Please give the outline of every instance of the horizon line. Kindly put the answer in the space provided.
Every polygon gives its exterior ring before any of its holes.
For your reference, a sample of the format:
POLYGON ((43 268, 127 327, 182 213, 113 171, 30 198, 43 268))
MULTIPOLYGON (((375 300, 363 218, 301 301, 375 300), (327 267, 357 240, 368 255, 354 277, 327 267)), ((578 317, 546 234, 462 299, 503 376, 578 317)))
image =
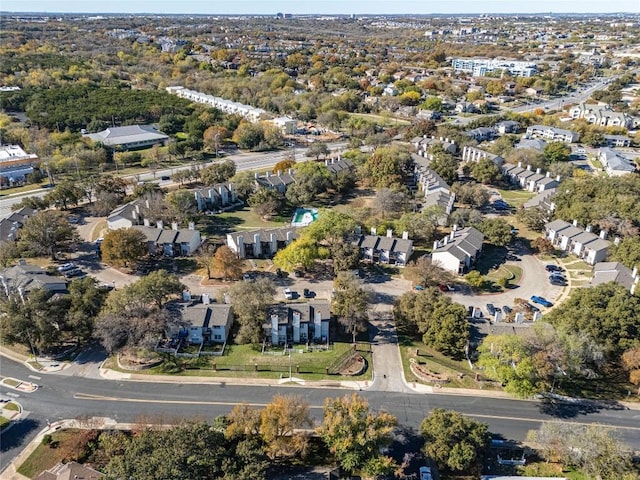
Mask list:
POLYGON ((248 12, 224 13, 179 12, 164 12, 142 11, 137 12, 109 11, 99 12, 77 11, 49 11, 35 10, 31 11, 9 10, 0 10, 0 14, 62 14, 95 15, 101 14, 110 15, 191 15, 244 16, 248 15, 263 16, 269 16, 281 13, 304 16, 323 15, 341 16, 362 15, 372 16, 383 15, 421 16, 438 15, 549 15, 578 15, 615 14, 625 14, 640 15, 640 11, 628 11, 624 10, 616 11, 591 11, 587 12, 569 11, 552 11, 518 12, 499 11, 489 12, 442 12, 420 13, 383 12, 373 13, 360 12, 344 13, 323 13, 319 12, 299 13, 282 11, 282 12, 275 11, 272 13, 252 13, 248 12))

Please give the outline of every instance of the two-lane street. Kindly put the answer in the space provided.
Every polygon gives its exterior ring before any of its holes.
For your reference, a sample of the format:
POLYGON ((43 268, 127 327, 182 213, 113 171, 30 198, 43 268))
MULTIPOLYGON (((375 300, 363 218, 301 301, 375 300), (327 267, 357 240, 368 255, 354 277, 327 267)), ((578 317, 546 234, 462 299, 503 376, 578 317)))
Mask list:
MULTIPOLYGON (((310 405, 315 420, 320 420, 325 398, 347 395, 351 392, 345 389, 284 386, 278 386, 276 381, 271 386, 241 385, 241 379, 210 384, 144 382, 124 380, 109 380, 60 375, 43 374, 38 382, 41 386, 36 392, 15 397, 29 413, 22 424, 18 424, 2 436, 0 469, 4 469, 11 460, 47 422, 86 415, 108 417, 120 422, 134 422, 143 416, 157 419, 181 417, 199 417, 209 420, 227 413, 236 405, 244 402, 257 406, 266 405, 276 393, 300 394, 310 405)), ((621 437, 636 448, 640 447, 640 411, 588 408, 577 405, 547 405, 539 402, 466 396, 435 394, 401 393, 372 390, 360 391, 374 409, 386 410, 395 415, 401 424, 416 429, 424 417, 434 408, 454 409, 489 424, 491 431, 513 439, 522 440, 530 429, 537 429, 542 422, 558 419, 574 422, 595 423, 620 428, 621 437)), ((3 357, 0 372, 4 376, 26 379, 31 372, 23 365, 3 357)), ((9 390, 2 386, 1 395, 6 396, 9 390)))

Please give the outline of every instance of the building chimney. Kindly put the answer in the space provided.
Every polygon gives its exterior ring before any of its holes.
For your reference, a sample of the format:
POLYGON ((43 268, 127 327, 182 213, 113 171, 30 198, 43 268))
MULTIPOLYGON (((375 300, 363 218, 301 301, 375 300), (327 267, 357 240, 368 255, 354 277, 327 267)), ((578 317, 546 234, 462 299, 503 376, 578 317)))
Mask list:
POLYGON ((269 178, 270 178, 271 174, 271 172, 269 171, 266 172, 266 177, 269 178))
POLYGON ((188 227, 189 230, 195 230, 195 223, 193 222, 189 222, 188 227))
POLYGON ((454 224, 452 228, 453 231, 456 232, 458 228, 458 225, 456 224, 454 224))
POLYGON ((636 265, 633 269, 632 274, 631 274, 633 279, 636 279, 638 276, 638 268, 636 265))
POLYGON ((526 169, 527 171, 531 171, 531 165, 527 165, 526 169))
POLYGON ((517 165, 519 168, 522 168, 522 163, 520 160, 517 165))
POLYGON ((389 239, 390 238, 393 236, 393 230, 391 229, 387 229, 386 231, 386 235, 389 239))
POLYGON ((578 222, 575 218, 572 223, 574 227, 577 227, 578 226, 578 222))
POLYGON ((178 223, 176 222, 172 222, 171 225, 171 229, 177 231, 178 229, 178 223))
POLYGON ((433 251, 437 250, 439 247, 439 243, 437 240, 433 242, 433 251))
POLYGON ((288 169, 288 174, 291 175, 293 175, 293 169, 291 168, 288 169))
POLYGON ((619 245, 621 240, 620 241, 620 237, 615 237, 614 240, 614 245, 618 246, 619 245))
POLYGON ((559 182, 561 181, 561 175, 557 175, 556 177, 556 181, 559 182))
POLYGON ((408 231, 403 231, 402 235, 402 239, 404 240, 408 240, 408 231))
POLYGON ((377 235, 377 231, 375 227, 371 227, 370 234, 373 236, 377 235))
POLYGON ((210 303, 210 294, 208 293, 203 293, 201 297, 202 303, 202 304, 209 305, 210 303))
POLYGON ((536 168, 536 174, 541 174, 541 168, 536 168))
POLYGON ((455 231, 451 231, 450 236, 450 240, 453 241, 455 240, 455 236, 456 232, 455 231))
POLYGON ((550 178, 550 173, 548 170, 546 173, 546 178, 550 178))
POLYGON ((143 225, 146 227, 150 227, 150 223, 149 219, 145 218, 144 220, 143 218, 143 225))
POLYGON ((156 226, 158 229, 162 229, 164 228, 164 224, 162 220, 157 220, 156 222, 156 226))
POLYGON ((254 173, 254 178, 257 179, 259 178, 259 173, 257 172, 254 173))
POLYGON ((600 236, 599 234, 600 239, 605 240, 606 240, 607 236, 607 230, 604 230, 604 229, 600 231, 600 236))

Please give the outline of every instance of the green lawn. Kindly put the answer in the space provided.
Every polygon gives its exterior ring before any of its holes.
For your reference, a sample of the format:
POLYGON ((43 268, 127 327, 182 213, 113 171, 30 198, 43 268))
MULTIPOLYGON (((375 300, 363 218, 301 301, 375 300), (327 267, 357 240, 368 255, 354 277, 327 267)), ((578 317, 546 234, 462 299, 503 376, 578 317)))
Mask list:
POLYGON ((8 402, 4 407, 6 409, 12 411, 19 411, 20 409, 18 405, 12 402, 8 402))
POLYGON ((373 123, 387 127, 397 125, 408 125, 412 122, 407 121, 407 120, 395 118, 395 117, 371 114, 355 113, 351 113, 350 116, 364 119, 373 123))
MULTIPOLYGON (((136 373, 155 375, 173 375, 242 378, 264 378, 279 379, 288 376, 290 363, 293 377, 309 380, 368 380, 372 378, 371 368, 359 376, 347 376, 331 375, 327 376, 326 369, 336 366, 353 348, 350 343, 335 342, 331 350, 325 351, 308 352, 302 347, 294 349, 290 360, 288 355, 283 354, 281 349, 273 349, 273 354, 263 355, 260 351, 254 350, 251 345, 235 345, 227 346, 224 356, 218 357, 201 355, 198 359, 177 358, 169 357, 162 365, 136 373), (300 373, 296 373, 296 365, 300 365, 300 373)), ((105 366, 118 371, 124 371, 118 368, 114 360, 109 359, 105 366)), ((369 363, 371 367, 370 353, 358 351, 369 363)))
POLYGON ((399 340, 400 350, 404 373, 407 381, 420 383, 420 381, 412 372, 410 368, 410 360, 413 359, 421 364, 426 364, 430 371, 440 374, 445 374, 449 376, 450 382, 443 385, 447 387, 458 388, 481 388, 479 384, 475 380, 475 372, 470 369, 467 361, 458 361, 447 357, 426 346, 423 342, 402 335, 399 340), (415 355, 418 350, 420 355, 415 355))
POLYGON ((506 202, 512 206, 518 208, 527 201, 532 198, 537 194, 523 190, 508 190, 498 189, 498 191, 506 202))
POLYGON ((0 416, 0 430, 1 430, 7 425, 11 422, 6 418, 2 416, 0 416))
POLYGON ((30 184, 22 186, 10 188, 6 188, 0 189, 0 196, 5 195, 18 194, 23 193, 27 193, 39 189, 44 188, 44 186, 49 184, 49 179, 44 179, 41 183, 35 184, 30 184))
POLYGON ((214 216, 212 218, 237 229, 264 228, 269 228, 278 227, 290 221, 290 218, 275 217, 271 220, 267 221, 264 220, 250 208, 246 206, 244 208, 236 210, 224 212, 214 216))
POLYGON ((33 478, 45 470, 49 469, 65 459, 68 450, 61 448, 55 448, 50 445, 61 444, 73 438, 80 431, 76 429, 71 429, 67 430, 62 430, 52 433, 52 444, 48 445, 40 444, 17 470, 17 472, 29 478, 33 478))

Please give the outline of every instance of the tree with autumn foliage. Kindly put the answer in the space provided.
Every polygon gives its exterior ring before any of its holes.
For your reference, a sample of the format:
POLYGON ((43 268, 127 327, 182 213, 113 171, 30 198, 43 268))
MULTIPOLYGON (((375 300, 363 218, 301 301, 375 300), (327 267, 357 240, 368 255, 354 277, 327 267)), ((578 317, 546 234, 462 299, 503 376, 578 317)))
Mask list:
POLYGON ((214 270, 221 274, 224 280, 230 279, 231 280, 238 280, 242 278, 242 260, 238 258, 236 254, 227 246, 224 245, 217 249, 213 258, 213 266, 214 270))
POLYGON ((393 459, 381 453, 381 448, 391 443, 394 428, 397 424, 397 418, 386 412, 373 412, 365 399, 355 394, 333 399, 329 398, 325 401, 323 422, 317 431, 320 436, 336 459, 340 467, 348 473, 353 473, 359 470, 368 475, 380 475, 392 473, 397 467, 393 459))

